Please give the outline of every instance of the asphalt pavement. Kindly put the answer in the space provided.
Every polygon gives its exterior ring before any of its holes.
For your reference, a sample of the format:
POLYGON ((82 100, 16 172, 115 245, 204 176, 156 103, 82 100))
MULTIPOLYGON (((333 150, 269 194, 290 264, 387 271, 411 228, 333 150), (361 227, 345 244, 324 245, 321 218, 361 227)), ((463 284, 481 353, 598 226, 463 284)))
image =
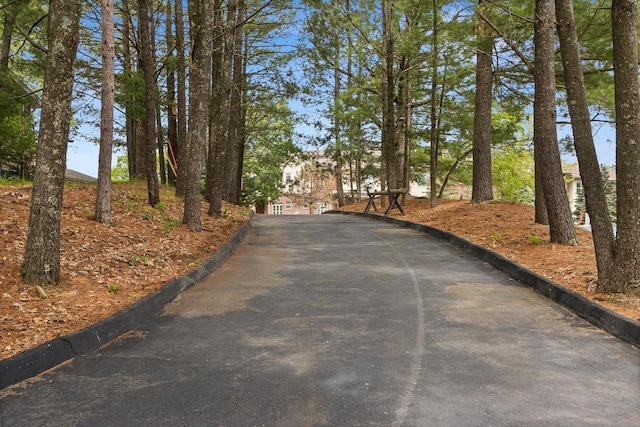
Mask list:
POLYGON ((638 426, 640 422, 640 350, 608 334, 458 248, 416 231, 361 217, 324 215, 320 216, 258 216, 245 239, 226 263, 128 334, 94 352, 76 357, 65 365, 0 392, 0 426, 537 426, 638 426))

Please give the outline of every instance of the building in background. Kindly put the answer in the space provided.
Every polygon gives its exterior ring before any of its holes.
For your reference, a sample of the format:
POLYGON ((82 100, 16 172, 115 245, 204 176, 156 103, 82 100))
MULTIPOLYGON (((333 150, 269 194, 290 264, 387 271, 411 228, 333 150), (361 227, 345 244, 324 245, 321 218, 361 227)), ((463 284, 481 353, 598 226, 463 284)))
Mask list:
MULTIPOLYGON (((584 205, 584 194, 582 184, 582 179, 579 170, 578 163, 572 163, 563 165, 563 172, 566 189, 570 204, 571 211, 575 213, 579 205, 584 205)), ((616 175, 616 168, 611 166, 602 166, 601 170, 608 175, 608 179, 612 184, 614 193, 615 191, 616 175)), ((581 224, 590 224, 588 215, 585 211, 578 214, 577 222, 581 224)))
POLYGON ((268 203, 266 214, 285 215, 297 215, 320 214, 337 207, 337 194, 335 176, 333 172, 333 161, 325 156, 323 150, 304 153, 293 162, 285 165, 282 169, 281 194, 279 198, 268 203))

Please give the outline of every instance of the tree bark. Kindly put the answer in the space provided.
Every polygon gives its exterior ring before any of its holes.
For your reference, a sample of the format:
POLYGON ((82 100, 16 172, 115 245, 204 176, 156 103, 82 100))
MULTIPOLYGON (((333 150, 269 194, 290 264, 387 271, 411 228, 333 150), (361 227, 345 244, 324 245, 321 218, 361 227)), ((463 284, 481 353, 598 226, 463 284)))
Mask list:
MULTIPOLYGON (((139 177, 138 167, 138 156, 137 131, 138 121, 134 115, 129 102, 125 107, 125 133, 127 152, 127 158, 129 181, 139 177)), ((134 62, 131 47, 132 41, 131 16, 129 8, 128 1, 122 1, 122 12, 123 64, 125 74, 128 78, 134 74, 134 62)))
POLYGON ((9 69, 9 61, 11 53, 11 47, 13 31, 15 24, 15 14, 18 9, 19 3, 5 6, 4 11, 3 29, 1 38, 0 39, 0 69, 9 69))
POLYGON ((638 204, 640 197, 640 103, 638 91, 638 60, 636 19, 637 21, 637 8, 635 0, 612 0, 612 7, 614 83, 615 87, 616 140, 616 163, 617 181, 616 185, 617 203, 617 234, 615 248, 615 255, 608 280, 599 285, 601 290, 612 292, 640 293, 640 208, 638 204))
MULTIPOLYGON (((333 32, 333 47, 334 51, 333 64, 333 78, 334 82, 333 86, 333 136, 335 143, 334 159, 335 161, 335 174, 337 198, 338 206, 341 207, 345 205, 344 187, 343 180, 342 135, 341 136, 342 126, 342 104, 340 98, 340 94, 342 89, 341 84, 341 73, 340 69, 341 53, 340 26, 336 25, 333 32)), ((348 2, 345 2, 345 8, 349 8, 348 2)), ((351 66, 349 62, 348 68, 351 66)))
POLYGON ((77 0, 51 0, 50 5, 48 33, 49 48, 47 57, 41 113, 39 137, 31 204, 28 234, 24 259, 21 274, 25 282, 40 284, 58 284, 60 277, 60 226, 69 129, 72 115, 71 105, 74 74, 74 64, 76 56, 79 36, 79 23, 81 11, 81 2, 77 0))
POLYGON ((395 125, 395 72, 394 68, 395 54, 395 50, 393 30, 393 0, 383 0, 382 12, 383 26, 382 32, 383 36, 383 50, 382 97, 382 150, 387 188, 392 189, 398 188, 398 174, 397 159, 398 143, 395 125))
MULTIPOLYGON (((157 162, 159 176, 161 184, 167 184, 167 179, 164 149, 164 140, 162 124, 161 107, 160 97, 156 96, 154 98, 156 138, 157 162)), ((155 76, 156 63, 155 58, 155 52, 157 51, 156 42, 156 34, 155 25, 150 25, 151 48, 154 53, 153 67, 155 76)), ((154 93, 160 93, 160 89, 157 81, 154 77, 154 93)))
POLYGON ((111 167, 113 143, 114 98, 115 76, 114 68, 115 54, 114 27, 114 5, 113 0, 101 0, 102 22, 102 72, 101 82, 102 86, 101 99, 101 124, 99 158, 98 174, 96 194, 96 206, 95 215, 97 221, 106 224, 112 224, 113 220, 111 212, 111 167))
POLYGON ((155 91, 156 87, 155 78, 155 74, 154 55, 151 49, 150 27, 151 23, 150 15, 150 5, 149 0, 138 0, 139 20, 139 38, 140 44, 139 49, 140 59, 140 63, 144 77, 145 85, 145 117, 144 122, 145 136, 144 153, 143 151, 145 174, 147 181, 148 201, 151 206, 155 206, 160 202, 159 195, 159 188, 156 164, 156 120, 155 116, 156 110, 155 91))
MULTIPOLYGON (((168 119, 167 126, 168 153, 169 165, 167 177, 168 183, 175 186, 177 178, 177 171, 175 168, 175 145, 177 141, 177 113, 176 90, 175 86, 176 82, 176 78, 175 67, 168 67, 166 76, 167 106, 167 115, 168 119)), ((167 56, 172 57, 175 53, 175 38, 172 31, 172 25, 173 21, 171 0, 167 0, 166 13, 166 30, 165 35, 167 46, 167 56)))
MULTIPOLYGON (((492 54, 494 42, 493 36, 484 20, 479 16, 478 21, 478 36, 476 71, 476 89, 474 119, 473 148, 473 169, 472 202, 485 202, 493 199, 491 148, 491 135, 493 71, 492 54)), ((484 0, 479 0, 477 8, 486 9, 484 0)))
POLYGON ((185 53, 186 49, 184 29, 184 14, 181 0, 175 0, 176 51, 177 85, 177 137, 174 143, 174 153, 176 157, 177 169, 176 195, 183 198, 185 194, 185 180, 183 177, 186 167, 184 160, 188 151, 187 146, 187 104, 186 97, 187 93, 186 82, 186 62, 185 53))
POLYGON ((229 196, 231 179, 234 145, 233 140, 229 135, 233 132, 230 128, 232 110, 231 106, 233 65, 233 57, 235 37, 235 28, 237 24, 238 0, 229 0, 227 6, 227 13, 225 35, 223 74, 222 82, 224 91, 224 105, 222 110, 223 114, 220 118, 223 124, 223 129, 226 136, 223 149, 223 154, 225 158, 222 164, 221 184, 219 188, 221 192, 223 200, 229 201, 229 196))
POLYGON ((242 163, 244 148, 244 141, 240 133, 242 112, 243 58, 243 32, 244 10, 244 0, 238 0, 237 16, 234 28, 233 54, 232 67, 232 83, 231 87, 229 123, 228 130, 228 146, 232 148, 233 157, 232 155, 229 189, 229 202, 239 205, 240 197, 242 170, 242 163))
POLYGON ((191 23, 191 59, 189 93, 190 105, 188 139, 188 159, 186 163, 185 184, 185 199, 183 221, 191 230, 198 231, 202 230, 200 211, 201 196, 200 198, 201 178, 206 153, 208 107, 210 87, 211 63, 211 46, 213 27, 212 3, 208 1, 189 0, 189 15, 191 23))
POLYGON ((567 105, 571 120, 575 150, 579 165, 587 210, 590 218, 598 273, 598 285, 605 283, 607 271, 614 254, 614 235, 607 205, 606 194, 592 134, 590 117, 577 33, 572 0, 555 0, 556 8, 557 27, 563 64, 563 68, 567 93, 567 105))
POLYGON ((432 0, 433 25, 432 32, 432 56, 431 60, 432 74, 431 89, 430 112, 430 206, 434 209, 437 205, 438 196, 437 181, 437 175, 439 148, 439 131, 437 123, 437 98, 438 56, 439 31, 438 30, 438 17, 439 10, 437 0, 432 0))
POLYGON ((554 45, 555 9, 553 0, 536 0, 536 17, 534 27, 535 60, 534 75, 535 92, 534 97, 534 145, 539 155, 537 159, 542 161, 541 176, 544 197, 548 215, 551 242, 567 245, 577 245, 577 239, 572 216, 563 178, 559 148, 557 140, 555 90, 556 92, 555 73, 555 50, 554 45))
MULTIPOLYGON (((214 77, 214 83, 210 121, 210 136, 215 138, 215 144, 209 149, 215 151, 212 168, 212 184, 210 194, 208 214, 215 217, 220 217, 222 208, 222 200, 228 200, 228 191, 230 179, 230 166, 233 147, 228 145, 229 140, 227 136, 230 110, 229 104, 231 85, 231 70, 233 42, 233 28, 236 22, 237 0, 229 0, 227 7, 227 17, 223 32, 224 36, 223 47, 221 45, 222 56, 214 55, 214 61, 218 59, 219 63, 217 85, 214 77)), ((219 26, 223 25, 220 17, 219 26)))
POLYGON ((223 69, 224 63, 224 29, 222 15, 221 0, 214 0, 214 36, 212 48, 212 90, 209 108, 209 143, 206 170, 205 197, 209 204, 208 215, 216 217, 221 216, 222 204, 222 184, 223 165, 226 160, 226 153, 224 142, 225 127, 222 120, 225 102, 224 73, 223 69))

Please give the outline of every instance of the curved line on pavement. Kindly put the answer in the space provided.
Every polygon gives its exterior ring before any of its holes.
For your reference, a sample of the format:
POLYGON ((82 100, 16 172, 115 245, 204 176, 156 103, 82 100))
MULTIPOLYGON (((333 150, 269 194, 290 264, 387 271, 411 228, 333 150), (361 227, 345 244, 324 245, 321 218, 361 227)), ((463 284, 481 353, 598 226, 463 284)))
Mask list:
POLYGON ((425 336, 425 314, 422 294, 417 277, 414 271, 405 260, 402 253, 396 249, 393 245, 388 244, 382 236, 377 236, 393 251, 404 267, 409 272, 413 286, 416 299, 417 320, 416 331, 416 343, 412 362, 411 363, 410 373, 403 393, 400 398, 398 407, 396 410, 396 418, 392 425, 397 426, 401 425, 407 416, 409 408, 415 397, 417 384, 422 368, 422 357, 424 352, 425 336))

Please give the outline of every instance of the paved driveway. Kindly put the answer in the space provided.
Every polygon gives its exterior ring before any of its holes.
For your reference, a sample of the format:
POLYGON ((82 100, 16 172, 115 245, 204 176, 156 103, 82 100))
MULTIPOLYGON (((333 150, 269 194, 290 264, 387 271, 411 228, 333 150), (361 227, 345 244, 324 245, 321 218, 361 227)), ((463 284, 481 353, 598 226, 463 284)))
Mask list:
POLYGON ((363 218, 337 215, 283 217, 259 216, 244 243, 224 266, 170 304, 161 316, 153 318, 125 338, 90 355, 79 357, 65 366, 7 390, 0 395, 0 426, 72 425, 85 426, 505 426, 637 426, 640 422, 640 351, 608 335, 463 252, 411 230, 363 218))

